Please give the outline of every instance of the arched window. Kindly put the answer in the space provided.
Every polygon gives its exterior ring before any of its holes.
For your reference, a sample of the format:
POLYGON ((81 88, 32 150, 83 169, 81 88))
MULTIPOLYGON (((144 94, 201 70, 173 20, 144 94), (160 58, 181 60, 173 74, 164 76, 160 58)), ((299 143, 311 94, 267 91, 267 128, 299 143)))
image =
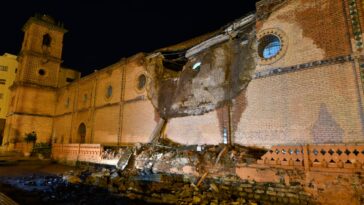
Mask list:
POLYGON ((52 40, 49 34, 48 33, 44 35, 43 34, 43 38, 42 45, 45 46, 50 47, 51 43, 51 39, 52 40))
POLYGON ((79 142, 81 143, 85 143, 86 141, 86 125, 83 123, 82 122, 79 126, 78 130, 79 142))

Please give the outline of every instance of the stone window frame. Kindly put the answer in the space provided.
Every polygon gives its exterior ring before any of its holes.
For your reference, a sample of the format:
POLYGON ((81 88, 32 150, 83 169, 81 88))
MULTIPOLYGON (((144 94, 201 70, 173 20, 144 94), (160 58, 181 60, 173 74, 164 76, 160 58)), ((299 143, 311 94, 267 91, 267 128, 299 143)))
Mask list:
POLYGON ((276 55, 269 58, 264 58, 259 55, 258 50, 257 51, 258 60, 258 64, 263 65, 268 65, 274 63, 282 58, 285 54, 287 50, 288 44, 288 38, 286 34, 280 29, 276 28, 268 28, 270 29, 265 29, 257 33, 257 50, 259 47, 259 40, 268 35, 273 35, 279 38, 280 42, 281 49, 280 50, 276 55))
POLYGON ((149 78, 149 77, 145 71, 144 71, 137 73, 134 80, 134 86, 135 90, 137 93, 141 93, 145 91, 150 79, 149 78), (144 85, 140 90, 139 88, 139 80, 140 76, 142 76, 143 74, 146 78, 146 81, 144 85))

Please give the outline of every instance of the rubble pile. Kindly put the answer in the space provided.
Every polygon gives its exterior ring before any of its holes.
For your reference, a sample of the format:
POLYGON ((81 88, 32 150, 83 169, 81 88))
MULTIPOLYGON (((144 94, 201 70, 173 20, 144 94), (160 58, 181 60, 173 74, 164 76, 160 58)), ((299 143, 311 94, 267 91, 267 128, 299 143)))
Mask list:
POLYGON ((199 176, 208 171, 210 175, 215 175, 234 174, 236 164, 247 164, 255 163, 257 159, 267 151, 262 149, 249 148, 237 145, 232 146, 225 151, 218 160, 219 153, 227 146, 223 144, 217 145, 201 145, 183 146, 171 141, 167 139, 160 139, 157 145, 149 144, 144 145, 135 151, 135 162, 134 166, 137 171, 148 173, 154 173, 189 174, 187 175, 199 176))
POLYGON ((222 177, 208 177, 202 182, 200 186, 195 186, 198 177, 183 175, 161 174, 135 175, 114 169, 99 168, 99 169, 90 168, 80 172, 66 173, 64 177, 69 179, 76 178, 75 183, 82 183, 106 188, 112 192, 132 200, 142 200, 148 203, 167 204, 207 204, 211 205, 226 204, 314 204, 311 199, 311 196, 304 191, 301 185, 288 186, 281 183, 258 183, 254 181, 243 180, 233 175, 229 175, 222 177))
POLYGON ((282 183, 267 183, 244 180, 236 176, 235 171, 236 164, 243 164, 248 165, 255 162, 266 150, 238 146, 216 145, 205 145, 183 146, 166 139, 159 139, 155 144, 151 143, 124 149, 117 153, 122 153, 117 168, 97 166, 88 166, 81 171, 64 173, 63 179, 71 183, 97 186, 131 200, 142 200, 148 203, 167 204, 207 204, 211 205, 224 204, 313 204, 310 194, 305 193, 301 184, 289 185, 282 183))
MULTIPOLYGON (((130 155, 130 154, 133 150, 133 148, 129 147, 122 147, 112 146, 108 147, 106 146, 102 152, 101 154, 101 158, 105 160, 105 159, 108 160, 119 159, 124 157, 130 155)), ((137 145, 136 147, 138 147, 137 145)))

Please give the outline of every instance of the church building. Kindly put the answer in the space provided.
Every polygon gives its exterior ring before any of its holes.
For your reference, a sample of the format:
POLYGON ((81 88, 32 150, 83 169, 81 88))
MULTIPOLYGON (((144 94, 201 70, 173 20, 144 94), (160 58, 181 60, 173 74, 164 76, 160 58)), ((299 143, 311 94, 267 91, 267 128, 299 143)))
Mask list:
POLYGON ((68 30, 47 15, 31 17, 23 27, 24 39, 18 59, 19 64, 14 83, 11 87, 11 100, 6 122, 3 143, 21 142, 26 133, 36 131, 39 142, 122 145, 150 142, 158 134, 183 144, 202 144, 237 143, 243 145, 270 147, 276 145, 359 143, 364 142, 363 72, 364 64, 362 31, 364 27, 364 3, 358 0, 262 0, 257 3, 256 13, 247 15, 230 23, 211 33, 150 53, 139 53, 81 78, 79 72, 61 66, 62 56, 63 36, 68 30))

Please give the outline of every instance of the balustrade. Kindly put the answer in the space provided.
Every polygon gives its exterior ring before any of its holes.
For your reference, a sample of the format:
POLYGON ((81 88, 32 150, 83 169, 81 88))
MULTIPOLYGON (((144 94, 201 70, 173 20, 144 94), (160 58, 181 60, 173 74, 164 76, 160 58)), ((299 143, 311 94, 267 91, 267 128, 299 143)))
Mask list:
POLYGON ((317 145, 295 146, 274 146, 265 154, 261 158, 261 160, 258 160, 258 164, 263 164, 279 166, 305 167, 305 169, 318 168, 332 168, 355 169, 363 169, 364 157, 364 145, 343 145, 339 144, 335 145, 326 144, 324 145, 317 145))

